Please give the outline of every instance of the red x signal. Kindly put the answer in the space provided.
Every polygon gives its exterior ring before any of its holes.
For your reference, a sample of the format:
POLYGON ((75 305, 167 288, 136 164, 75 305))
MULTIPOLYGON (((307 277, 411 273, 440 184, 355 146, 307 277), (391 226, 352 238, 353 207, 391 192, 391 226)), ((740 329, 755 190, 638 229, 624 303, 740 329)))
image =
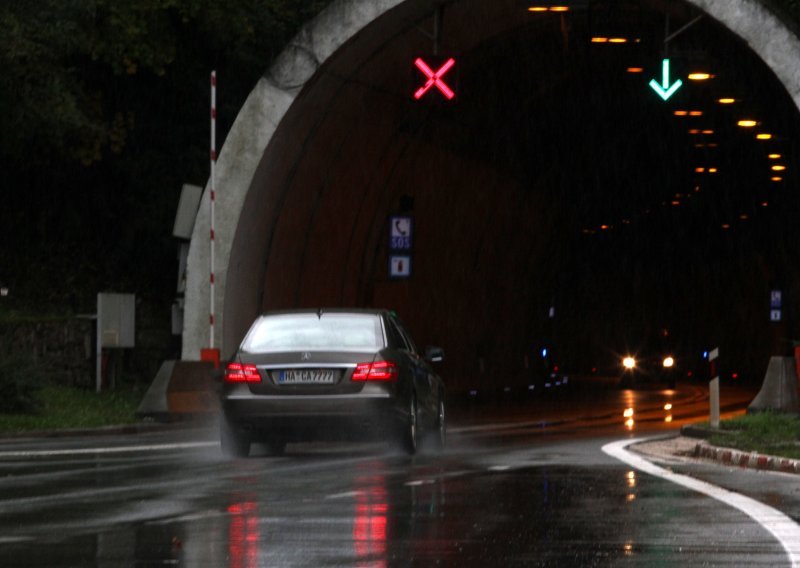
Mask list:
POLYGON ((454 99, 455 93, 441 78, 455 65, 455 58, 450 58, 443 63, 439 69, 435 71, 419 57, 414 61, 415 65, 425 76, 428 80, 414 94, 414 98, 418 100, 429 90, 434 86, 449 100, 454 99))

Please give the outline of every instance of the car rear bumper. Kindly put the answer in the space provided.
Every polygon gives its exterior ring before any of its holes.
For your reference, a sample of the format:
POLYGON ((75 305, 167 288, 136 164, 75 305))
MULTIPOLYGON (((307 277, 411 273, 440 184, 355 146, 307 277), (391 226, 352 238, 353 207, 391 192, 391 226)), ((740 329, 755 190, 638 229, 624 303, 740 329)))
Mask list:
POLYGON ((328 395, 230 396, 222 399, 222 410, 229 425, 237 429, 251 433, 255 436, 279 438, 296 441, 320 439, 335 439, 380 436, 402 419, 402 413, 394 397, 388 394, 328 395))

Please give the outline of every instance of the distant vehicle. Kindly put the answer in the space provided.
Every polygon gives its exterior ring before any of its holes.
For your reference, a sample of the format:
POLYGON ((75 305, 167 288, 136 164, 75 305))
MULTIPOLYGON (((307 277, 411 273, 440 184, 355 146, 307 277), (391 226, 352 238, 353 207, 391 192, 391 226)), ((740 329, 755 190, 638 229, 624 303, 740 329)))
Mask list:
POLYGON ((424 436, 432 438, 437 448, 443 449, 446 437, 445 390, 443 382, 429 364, 444 360, 442 348, 429 347, 424 354, 420 353, 407 330, 394 313, 386 310, 321 309, 268 313, 257 318, 226 368, 221 393, 222 415, 220 429, 221 448, 225 455, 243 457, 249 455, 251 443, 263 442, 272 453, 281 454, 287 442, 335 439, 383 438, 395 441, 409 454, 415 454, 424 436))
POLYGON ((621 368, 621 386, 626 388, 648 384, 663 385, 671 388, 675 388, 678 375, 680 371, 679 361, 671 351, 660 351, 650 355, 630 354, 623 357, 620 362, 621 368))

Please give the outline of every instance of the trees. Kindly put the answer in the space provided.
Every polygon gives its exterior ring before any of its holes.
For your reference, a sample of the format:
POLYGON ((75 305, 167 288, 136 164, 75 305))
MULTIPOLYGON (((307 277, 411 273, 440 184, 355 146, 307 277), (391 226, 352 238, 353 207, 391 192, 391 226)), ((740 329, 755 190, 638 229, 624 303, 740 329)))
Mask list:
POLYGON ((298 29, 328 2, 316 0, 233 0, 223 3, 204 0, 41 0, 35 2, 12 0, 0 6, 0 108, 4 108, 4 123, 0 133, 0 166, 4 170, 3 206, 0 210, 0 283, 12 288, 12 297, 18 302, 85 305, 101 287, 124 289, 171 300, 175 285, 174 251, 169 234, 181 184, 187 182, 203 185, 208 175, 208 76, 213 68, 219 73, 218 142, 220 146, 243 101, 269 63, 298 29))

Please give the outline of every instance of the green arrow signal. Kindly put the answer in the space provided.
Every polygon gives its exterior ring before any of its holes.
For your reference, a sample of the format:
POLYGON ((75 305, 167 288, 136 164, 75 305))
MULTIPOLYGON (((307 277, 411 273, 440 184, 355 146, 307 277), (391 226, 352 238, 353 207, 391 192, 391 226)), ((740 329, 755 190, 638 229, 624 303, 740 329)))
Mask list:
POLYGON ((648 85, 666 102, 682 85, 682 80, 679 79, 670 86, 670 82, 669 78, 670 72, 669 68, 670 64, 669 59, 666 58, 662 60, 662 83, 660 84, 653 78, 648 85))

